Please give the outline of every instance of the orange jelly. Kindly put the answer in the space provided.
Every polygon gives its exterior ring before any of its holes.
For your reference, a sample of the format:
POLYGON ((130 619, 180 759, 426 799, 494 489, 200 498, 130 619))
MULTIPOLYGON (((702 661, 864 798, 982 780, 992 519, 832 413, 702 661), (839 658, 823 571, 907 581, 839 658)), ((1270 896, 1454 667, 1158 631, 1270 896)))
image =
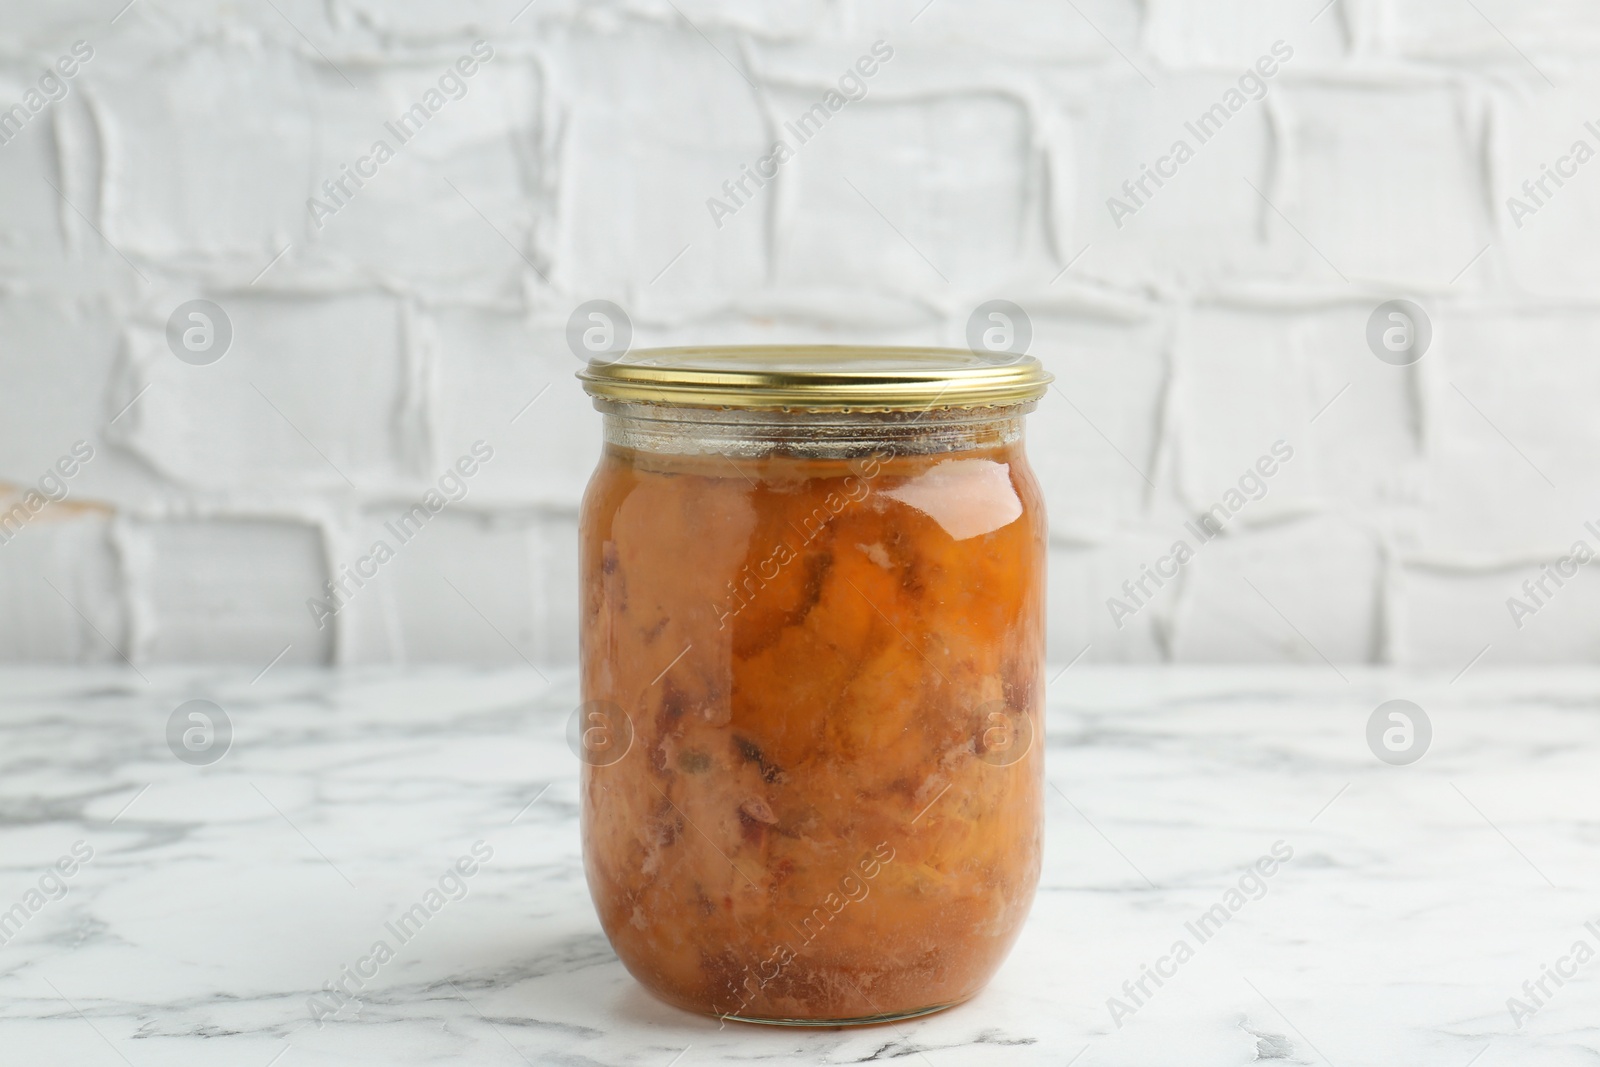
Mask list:
MULTIPOLYGON (((972 997, 995 973, 1021 929, 1036 889, 1042 844, 1044 509, 1019 436, 1025 403, 862 412, 736 410, 613 399, 589 381, 608 420, 606 451, 584 499, 581 530, 583 705, 578 712, 585 867, 602 926, 628 971, 659 997, 688 1010, 759 1022, 830 1024, 880 1021, 934 1011, 972 997)), ((852 367, 842 352, 813 358, 852 367)))

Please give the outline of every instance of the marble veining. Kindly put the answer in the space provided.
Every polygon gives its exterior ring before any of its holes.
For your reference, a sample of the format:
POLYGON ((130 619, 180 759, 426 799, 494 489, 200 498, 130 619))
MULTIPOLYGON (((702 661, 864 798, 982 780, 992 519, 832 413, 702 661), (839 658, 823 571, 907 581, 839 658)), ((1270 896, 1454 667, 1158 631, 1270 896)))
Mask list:
POLYGON ((1480 667, 1463 677, 1297 668, 1130 669, 1078 665, 1052 683, 1048 726, 1049 822, 1042 888, 1023 938, 993 984, 975 1001, 924 1020, 853 1030, 777 1030, 699 1019, 656 1002, 626 974, 601 934, 584 886, 578 828, 577 763, 563 742, 574 674, 450 669, 325 672, 279 668, 257 681, 219 669, 133 672, 34 669, 0 672, 0 1060, 17 1063, 271 1065, 463 1062, 665 1067, 704 1064, 1137 1065, 1592 1064, 1600 1060, 1600 965, 1576 947, 1600 948, 1599 670, 1495 671, 1480 667), (1366 746, 1366 719, 1381 701, 1403 697, 1424 707, 1434 728, 1429 752, 1410 767, 1381 763, 1366 746), (206 766, 179 761, 167 744, 168 715, 196 697, 224 708, 234 731, 227 755, 206 766), (436 899, 426 921, 400 922, 417 902, 436 899))

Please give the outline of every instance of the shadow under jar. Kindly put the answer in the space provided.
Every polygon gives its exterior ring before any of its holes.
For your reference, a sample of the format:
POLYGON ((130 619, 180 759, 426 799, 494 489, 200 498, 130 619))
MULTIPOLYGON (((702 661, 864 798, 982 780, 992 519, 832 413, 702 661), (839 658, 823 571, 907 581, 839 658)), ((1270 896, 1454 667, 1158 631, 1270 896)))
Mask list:
POLYGON ((688 1010, 754 1022, 817 1025, 879 1022, 932 1012, 970 999, 992 977, 1017 937, 1036 892, 1042 841, 1045 517, 1039 489, 1023 452, 1023 419, 1051 380, 1030 356, 1005 363, 946 349, 770 348, 656 350, 579 374, 605 418, 605 451, 584 497, 581 522, 582 700, 573 737, 583 763, 582 820, 586 875, 604 930, 627 969, 656 996, 688 1010))

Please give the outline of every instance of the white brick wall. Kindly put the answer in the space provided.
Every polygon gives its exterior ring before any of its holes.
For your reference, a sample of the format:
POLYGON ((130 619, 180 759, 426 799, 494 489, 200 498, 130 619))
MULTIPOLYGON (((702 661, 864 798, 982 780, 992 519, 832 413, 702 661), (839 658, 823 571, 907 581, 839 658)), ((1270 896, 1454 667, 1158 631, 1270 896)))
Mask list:
POLYGON ((561 661, 575 655, 575 510, 598 446, 599 420, 575 383, 563 327, 580 301, 607 297, 631 313, 638 345, 737 340, 960 344, 973 306, 1003 296, 1029 311, 1038 353, 1060 379, 1031 420, 1031 452, 1052 504, 1052 655, 1107 660, 1396 662, 1459 669, 1487 646, 1483 663, 1600 657, 1600 582, 1584 572, 1517 630, 1505 601, 1599 519, 1600 161, 1586 164, 1518 227, 1504 203, 1599 121, 1600 19, 1588 4, 1498 0, 1145 0, 783 0, 616 0, 274 0, 73 0, 14 7, 0 24, 0 108, 17 101, 80 39, 95 50, 66 88, 0 151, 0 479, 22 492, 82 440, 96 452, 56 503, 0 548, 0 659, 159 662, 561 661), (1296 449, 1267 491, 1119 629, 1105 605, 1281 437, 1296 449), (374 539, 480 438, 496 450, 457 503, 406 544, 322 631, 304 602, 361 558, 374 539), (879 39, 895 54, 766 187, 718 227, 706 205, 879 39), (1280 39, 1295 53, 1121 228, 1105 205, 1280 39), (315 222, 306 207, 481 38, 494 55, 334 216, 315 222), (1434 347, 1411 368, 1380 363, 1364 341, 1369 312, 1395 296, 1419 300, 1434 322, 1434 347), (169 352, 164 327, 177 305, 199 297, 225 308, 235 340, 222 362, 193 367, 169 352))

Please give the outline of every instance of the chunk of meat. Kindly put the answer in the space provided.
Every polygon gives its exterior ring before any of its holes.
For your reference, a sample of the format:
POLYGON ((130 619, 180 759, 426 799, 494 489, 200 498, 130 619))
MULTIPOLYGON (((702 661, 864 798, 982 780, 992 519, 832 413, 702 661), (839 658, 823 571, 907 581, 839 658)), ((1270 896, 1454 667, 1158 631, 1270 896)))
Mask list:
POLYGON ((632 752, 613 765, 583 768, 584 863, 602 924, 629 971, 662 998, 692 1010, 751 1018, 826 1021, 910 1012, 963 1001, 987 982, 1017 936, 1037 883, 1041 843, 1044 523, 1038 490, 1018 444, 950 455, 890 457, 871 480, 839 462, 772 456, 759 461, 644 454, 609 446, 584 501, 582 547, 583 699, 614 701, 628 711, 637 732, 632 752), (1031 749, 1000 760, 983 736, 996 701, 1031 721, 1031 749))

